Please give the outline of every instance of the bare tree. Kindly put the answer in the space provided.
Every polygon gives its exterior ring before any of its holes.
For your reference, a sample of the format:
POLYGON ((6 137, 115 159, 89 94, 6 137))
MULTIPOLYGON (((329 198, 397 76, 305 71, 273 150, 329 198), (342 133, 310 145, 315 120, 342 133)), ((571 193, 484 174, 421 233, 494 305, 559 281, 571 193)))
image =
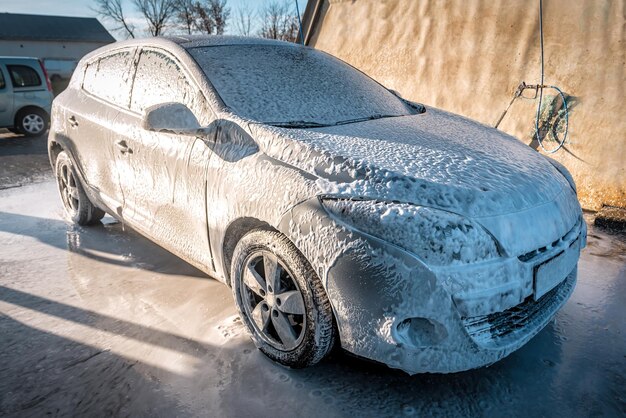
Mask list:
POLYGON ((207 8, 212 19, 214 26, 216 35, 222 35, 226 27, 228 19, 230 16, 230 9, 226 5, 228 0, 207 0, 207 8))
POLYGON ((213 34, 214 26, 214 22, 207 7, 198 1, 194 5, 195 24, 196 29, 202 33, 209 34, 213 34))
POLYGON ((203 1, 196 1, 192 3, 193 25, 198 32, 208 34, 223 34, 230 16, 230 8, 227 7, 227 0, 205 0, 203 1))
POLYGON ((188 34, 192 34, 195 28, 195 12, 193 0, 176 0, 176 13, 175 18, 180 27, 182 27, 188 34))
POLYGON ((243 36, 250 36, 251 32, 252 24, 253 19, 254 21, 255 14, 253 9, 251 9, 248 3, 243 3, 239 9, 236 16, 235 21, 235 25, 238 33, 243 36))
POLYGON ((297 16, 290 6, 288 0, 279 1, 275 0, 267 4, 262 11, 262 25, 259 33, 261 37, 284 40, 288 41, 295 42, 297 38, 299 26, 297 16))
POLYGON ((123 12, 121 0, 95 0, 95 6, 93 9, 98 15, 106 20, 109 20, 120 26, 113 29, 118 31, 123 30, 128 37, 134 38, 134 26, 128 22, 127 18, 123 12))
POLYGON ((132 0, 137 8, 144 16, 148 25, 148 31, 153 36, 158 36, 162 34, 168 22, 174 15, 176 8, 176 0, 132 0))

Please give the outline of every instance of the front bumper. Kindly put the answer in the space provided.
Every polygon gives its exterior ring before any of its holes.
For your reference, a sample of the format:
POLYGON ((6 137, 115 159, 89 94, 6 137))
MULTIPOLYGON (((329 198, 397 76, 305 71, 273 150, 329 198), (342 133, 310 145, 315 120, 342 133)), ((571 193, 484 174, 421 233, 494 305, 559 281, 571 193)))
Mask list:
POLYGON ((281 230, 290 237, 311 263, 324 284, 335 313, 342 347, 351 353, 412 373, 431 372, 444 373, 462 371, 490 364, 501 359, 522 346, 543 329, 572 293, 577 277, 576 264, 567 271, 556 269, 563 276, 552 283, 556 286, 535 301, 535 268, 564 253, 573 254, 567 259, 576 261, 586 239, 586 227, 582 218, 565 236, 545 247, 518 257, 504 257, 477 264, 431 269, 410 253, 375 237, 365 234, 331 218, 315 198, 291 209, 281 224, 281 230))

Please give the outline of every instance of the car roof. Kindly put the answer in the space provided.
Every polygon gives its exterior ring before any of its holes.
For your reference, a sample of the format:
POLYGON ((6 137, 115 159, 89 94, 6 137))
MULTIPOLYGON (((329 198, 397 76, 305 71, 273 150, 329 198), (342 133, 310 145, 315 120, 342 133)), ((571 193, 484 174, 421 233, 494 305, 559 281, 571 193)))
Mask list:
POLYGON ((34 57, 16 56, 0 56, 0 60, 11 60, 15 61, 20 60, 39 61, 39 58, 34 57))
POLYGON ((99 48, 89 53, 82 58, 80 62, 85 62, 90 60, 94 57, 109 53, 111 51, 122 48, 137 47, 159 47, 164 48, 177 55, 186 55, 185 51, 192 48, 237 45, 272 45, 286 47, 304 47, 302 45, 279 40, 254 37, 250 37, 223 35, 177 35, 177 36, 138 38, 129 39, 112 43, 99 48))
POLYGON ((191 35, 189 36, 183 36, 167 37, 165 38, 177 44, 186 49, 200 47, 224 46, 235 45, 265 45, 288 46, 294 46, 294 43, 272 39, 253 37, 222 35, 191 35))
POLYGON ((108 51, 125 47, 136 47, 147 46, 162 47, 174 51, 202 47, 224 46, 233 45, 270 45, 290 47, 302 47, 301 45, 279 40, 253 37, 218 35, 180 35, 176 36, 139 38, 115 42, 97 49, 83 57, 88 59, 93 56, 99 55, 108 51))

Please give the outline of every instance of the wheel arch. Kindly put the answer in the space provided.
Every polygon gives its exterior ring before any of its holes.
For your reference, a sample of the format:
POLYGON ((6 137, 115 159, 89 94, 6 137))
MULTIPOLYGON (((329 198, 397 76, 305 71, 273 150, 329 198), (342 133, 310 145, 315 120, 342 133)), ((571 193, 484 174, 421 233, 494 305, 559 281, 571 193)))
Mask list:
POLYGON ((30 110, 37 110, 43 112, 46 116, 48 120, 48 124, 50 120, 50 115, 46 110, 39 106, 33 105, 25 105, 15 111, 14 117, 13 120, 14 125, 16 128, 19 124, 18 117, 24 112, 30 110))
POLYGON ((221 248, 222 252, 221 258, 223 263, 223 270, 226 284, 232 287, 230 273, 230 269, 235 248, 239 242, 245 235, 254 230, 260 229, 264 230, 280 232, 268 223, 259 219, 252 217, 240 217, 231 222, 224 233, 224 236, 221 248))
MULTIPOLYGON (((70 156, 72 162, 76 164, 75 151, 72 141, 68 137, 63 134, 57 133, 51 131, 49 134, 47 148, 48 146, 48 154, 51 165, 54 171, 57 158, 60 153, 64 151, 70 156)), ((79 174, 82 178, 82 172, 79 166, 79 174)))
POLYGON ((48 146, 48 152, 50 163, 54 172, 55 169, 57 159, 59 154, 65 150, 62 145, 58 142, 54 140, 50 140, 48 146))
POLYGON ((56 163, 58 156, 61 152, 66 152, 75 167, 78 179, 89 198, 93 201, 99 201, 93 193, 86 180, 82 167, 78 162, 77 156, 77 152, 71 140, 64 135, 50 132, 48 139, 48 152, 49 160, 54 174, 56 167, 56 163))

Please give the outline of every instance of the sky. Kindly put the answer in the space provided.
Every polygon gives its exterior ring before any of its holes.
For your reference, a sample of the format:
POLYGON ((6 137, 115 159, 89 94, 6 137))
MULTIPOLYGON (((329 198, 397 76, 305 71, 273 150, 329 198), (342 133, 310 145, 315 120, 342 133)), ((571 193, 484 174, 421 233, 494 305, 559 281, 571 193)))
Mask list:
MULTIPOLYGON (((89 17, 97 17, 96 13, 90 9, 94 4, 94 0, 24 0, 20 1, 12 0, 0 0, 0 12, 32 14, 66 16, 89 17)), ((268 3, 272 0, 227 0, 227 4, 231 10, 231 21, 227 28, 226 32, 232 34, 237 34, 233 19, 240 8, 247 5, 253 9, 259 10, 263 8, 264 4, 268 3)), ((145 28, 145 23, 141 15, 134 11, 132 0, 123 0, 123 4, 125 11, 128 15, 131 22, 138 28, 145 28)), ((121 33, 112 31, 115 25, 100 19, 101 23, 118 39, 123 39, 124 37, 121 33)), ((297 0, 300 10, 303 15, 307 0, 297 0)), ((287 0, 292 2, 295 8, 295 0, 287 0)))

